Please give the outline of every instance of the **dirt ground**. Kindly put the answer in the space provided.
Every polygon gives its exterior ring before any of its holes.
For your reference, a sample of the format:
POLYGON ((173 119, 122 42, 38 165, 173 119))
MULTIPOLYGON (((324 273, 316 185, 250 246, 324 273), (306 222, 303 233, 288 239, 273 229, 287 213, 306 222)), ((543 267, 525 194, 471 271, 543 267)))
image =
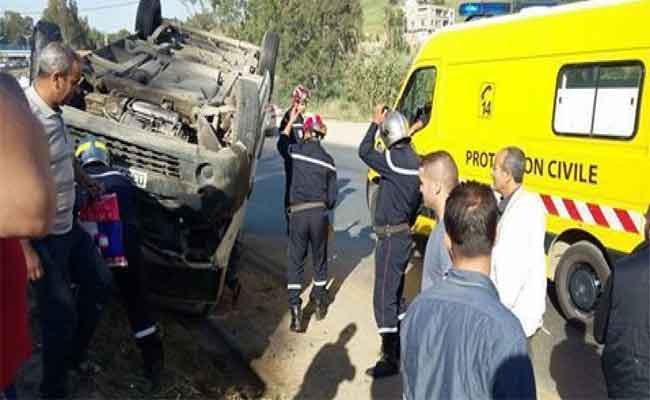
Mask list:
MULTIPOLYGON (((158 308, 156 314, 162 333, 165 350, 165 368, 160 389, 154 391, 142 374, 140 353, 132 338, 125 311, 116 293, 114 301, 108 307, 91 346, 90 358, 101 367, 102 371, 94 377, 81 377, 72 373, 70 379, 71 399, 172 399, 176 400, 205 398, 235 400, 261 398, 265 390, 264 384, 248 367, 238 354, 233 352, 215 333, 205 319, 158 308)), ((32 399, 37 397, 41 373, 40 360, 40 340, 39 327, 35 317, 39 309, 32 307, 32 323, 34 354, 17 379, 18 395, 23 399, 32 399)), ((232 311, 230 295, 227 291, 222 305, 217 311, 217 315, 232 311)))

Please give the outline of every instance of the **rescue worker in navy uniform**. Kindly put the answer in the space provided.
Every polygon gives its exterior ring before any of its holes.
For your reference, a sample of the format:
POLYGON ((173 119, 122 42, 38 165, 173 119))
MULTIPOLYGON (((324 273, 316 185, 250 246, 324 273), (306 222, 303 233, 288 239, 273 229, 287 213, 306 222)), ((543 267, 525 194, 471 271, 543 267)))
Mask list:
POLYGON ((405 270, 412 251, 412 241, 410 227, 416 216, 421 200, 419 188, 420 182, 418 177, 419 159, 410 144, 409 125, 404 116, 398 112, 387 112, 385 105, 379 105, 375 110, 372 122, 359 148, 359 156, 366 164, 380 175, 380 180, 373 224, 377 239, 375 258, 374 313, 382 343, 382 354, 374 367, 368 369, 365 373, 374 378, 380 378, 397 374, 399 370, 399 321, 404 310, 401 309, 405 270), (379 132, 386 149, 383 153, 374 148, 375 135, 379 132))
MULTIPOLYGON (((327 263, 327 250, 329 219, 327 212, 335 207, 337 195, 337 175, 333 159, 321 145, 320 140, 326 135, 326 128, 321 118, 317 115, 306 119, 304 126, 304 136, 297 143, 289 145, 286 140, 279 148, 282 158, 291 160, 293 180, 290 188, 288 213, 289 217, 288 282, 288 293, 291 318, 290 329, 295 332, 302 332, 302 302, 300 296, 303 285, 304 264, 307 253, 307 246, 311 245, 314 270, 313 289, 310 296, 316 305, 316 318, 321 321, 325 316, 328 304, 328 296, 326 286, 328 278, 327 263)), ((294 109, 290 118, 294 119, 299 111, 294 109)), ((282 135, 287 136, 289 131, 283 131, 282 135)))
MULTIPOLYGON (((304 126, 304 114, 310 93, 303 85, 299 85, 292 91, 292 106, 285 114, 280 124, 280 134, 277 145, 277 148, 281 155, 283 150, 289 146, 297 143, 303 138, 304 126)), ((290 189, 292 178, 291 158, 284 157, 285 179, 285 185, 284 204, 285 210, 288 210, 289 204, 290 189)), ((287 224, 287 232, 289 229, 289 220, 288 215, 285 215, 287 224)))
POLYGON ((135 208, 135 200, 136 188, 131 178, 110 166, 110 156, 105 144, 97 140, 90 134, 77 148, 76 155, 85 172, 103 185, 106 193, 115 193, 118 199, 120 218, 122 223, 125 252, 128 266, 124 268, 112 268, 114 279, 121 292, 133 334, 137 345, 140 349, 143 359, 145 376, 149 379, 154 388, 159 386, 164 364, 163 348, 156 323, 152 318, 147 298, 144 282, 140 236, 137 229, 137 216, 135 208))

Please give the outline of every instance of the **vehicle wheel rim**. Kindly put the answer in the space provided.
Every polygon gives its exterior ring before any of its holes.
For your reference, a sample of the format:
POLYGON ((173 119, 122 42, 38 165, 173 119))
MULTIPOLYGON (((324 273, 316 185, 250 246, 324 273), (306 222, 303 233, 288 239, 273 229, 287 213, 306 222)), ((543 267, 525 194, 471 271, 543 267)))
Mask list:
POLYGON ((600 290, 600 281, 594 270, 587 264, 580 263, 576 268, 570 277, 569 284, 569 291, 572 301, 578 309, 584 312, 592 312, 600 290))

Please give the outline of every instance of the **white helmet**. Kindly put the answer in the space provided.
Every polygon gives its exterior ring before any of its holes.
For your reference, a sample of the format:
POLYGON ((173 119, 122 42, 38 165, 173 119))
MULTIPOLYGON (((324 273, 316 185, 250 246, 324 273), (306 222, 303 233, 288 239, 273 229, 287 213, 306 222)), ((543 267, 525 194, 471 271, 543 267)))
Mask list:
POLYGON ((409 131, 409 124, 405 117, 399 111, 392 111, 387 113, 381 127, 381 137, 386 147, 389 148, 398 142, 406 139, 410 140, 409 131))

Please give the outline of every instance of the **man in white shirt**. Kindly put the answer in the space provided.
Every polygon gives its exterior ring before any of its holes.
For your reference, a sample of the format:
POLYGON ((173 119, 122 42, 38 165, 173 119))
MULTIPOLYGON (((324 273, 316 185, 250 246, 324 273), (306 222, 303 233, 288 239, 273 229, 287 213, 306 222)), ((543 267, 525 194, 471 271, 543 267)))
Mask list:
POLYGON ((541 326, 545 305, 546 288, 544 239, 546 226, 544 208, 538 196, 527 192, 522 187, 525 170, 525 156, 523 151, 516 147, 507 147, 497 154, 492 172, 494 188, 502 197, 499 203, 500 218, 498 223, 496 243, 492 253, 492 270, 491 277, 497 288, 501 301, 519 320, 526 336, 530 340, 541 326))

